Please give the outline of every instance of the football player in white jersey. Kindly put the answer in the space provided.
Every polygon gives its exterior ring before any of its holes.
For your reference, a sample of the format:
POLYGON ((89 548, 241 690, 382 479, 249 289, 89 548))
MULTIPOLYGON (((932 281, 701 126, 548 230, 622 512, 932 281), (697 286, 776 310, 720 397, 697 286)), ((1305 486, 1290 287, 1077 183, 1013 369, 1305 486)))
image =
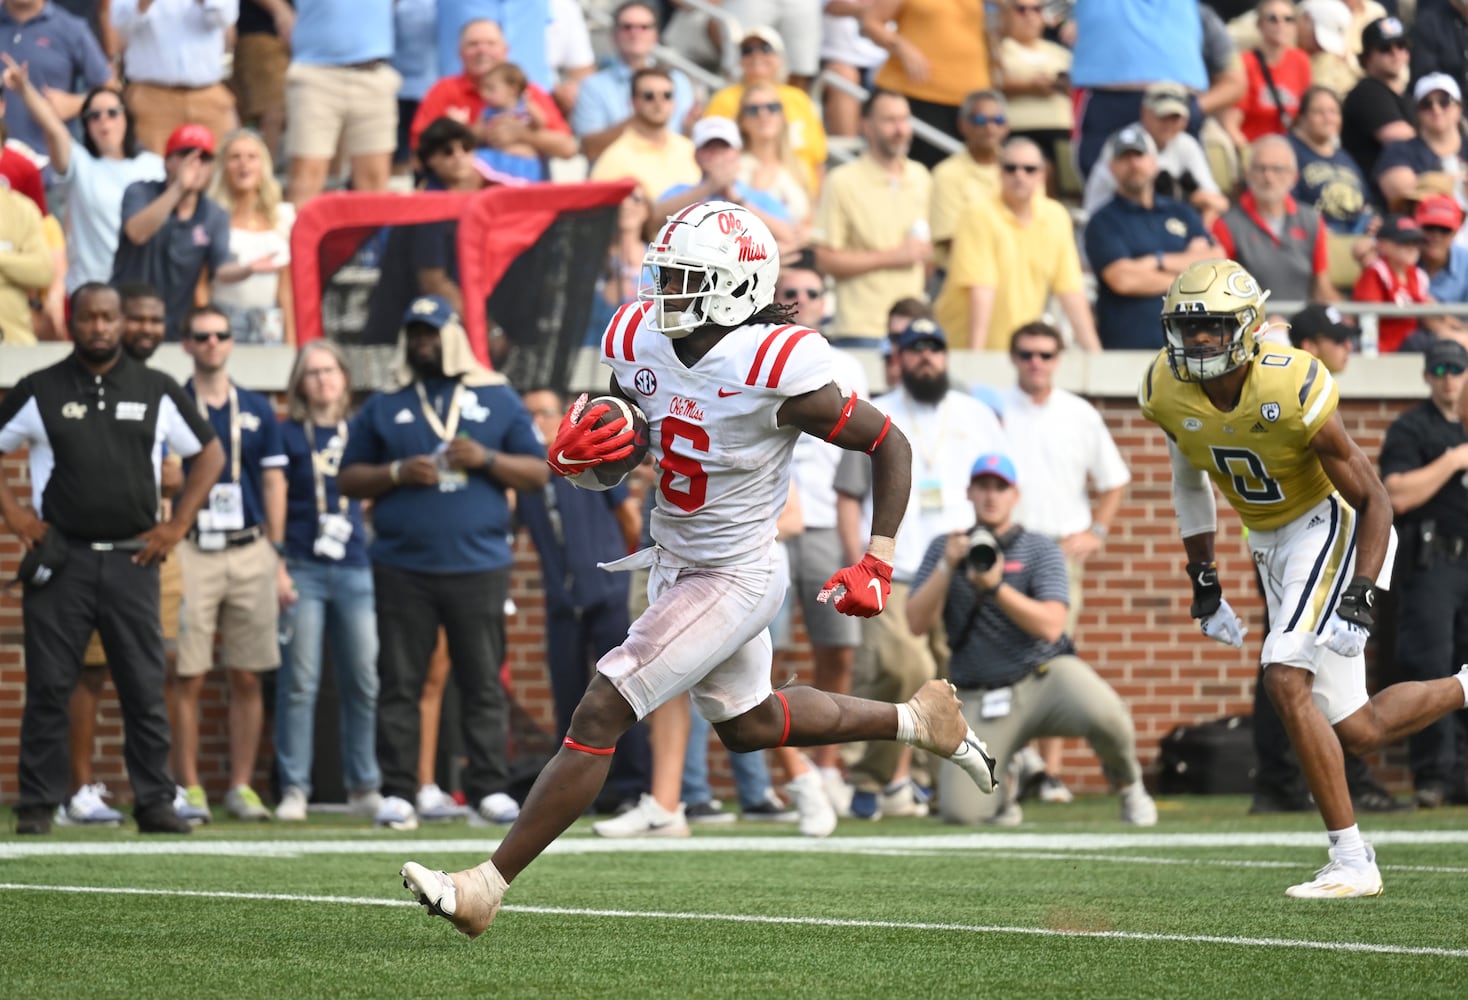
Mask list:
MULTIPOLYGON (((775 240, 755 215, 731 202, 696 203, 670 218, 644 256, 654 284, 612 319, 602 345, 614 392, 636 402, 649 420, 652 450, 661 471, 650 529, 656 544, 608 568, 650 568, 649 609, 634 623, 625 642, 605 656, 575 713, 563 746, 537 779, 516 821, 488 861, 462 872, 446 873, 409 861, 401 869, 405 887, 428 910, 471 938, 483 933, 495 916, 508 884, 591 805, 608 774, 609 756, 622 733, 657 706, 688 693, 731 751, 895 739, 953 760, 987 793, 994 788, 994 760, 963 720, 954 690, 946 681, 931 681, 905 704, 892 705, 797 686, 771 691, 769 622, 782 603, 787 579, 777 571, 775 522, 788 497, 791 455, 801 432, 871 455, 874 485, 872 536, 864 558, 832 576, 823 592, 841 613, 869 617, 882 612, 890 592, 894 538, 907 505, 912 457, 908 442, 883 414, 854 393, 845 397, 832 380, 829 345, 819 333, 789 322, 790 307, 773 303, 779 267, 775 240)), ((563 422, 547 461, 563 477, 631 453, 634 432, 620 420, 595 428, 603 407, 584 410, 584 397, 563 422)))
POLYGON ((1395 684, 1367 697, 1363 651, 1374 621, 1374 588, 1388 585, 1393 543, 1391 500, 1367 457, 1348 434, 1337 411, 1338 389, 1320 360, 1293 347, 1261 344, 1267 295, 1248 271, 1232 260, 1215 259, 1193 263, 1173 281, 1164 301, 1162 320, 1168 343, 1149 364, 1138 392, 1142 413, 1167 433, 1172 461, 1174 498, 1193 591, 1192 614, 1208 637, 1241 649, 1246 629, 1222 595, 1215 560, 1215 484, 1249 530, 1248 541, 1264 582, 1272 627, 1262 646, 1263 683, 1283 722, 1328 831, 1331 861, 1312 880, 1285 890, 1293 898, 1377 896, 1383 888, 1373 849, 1361 838, 1344 774, 1342 747, 1359 756, 1405 737, 1468 702, 1468 666, 1455 678, 1395 684))

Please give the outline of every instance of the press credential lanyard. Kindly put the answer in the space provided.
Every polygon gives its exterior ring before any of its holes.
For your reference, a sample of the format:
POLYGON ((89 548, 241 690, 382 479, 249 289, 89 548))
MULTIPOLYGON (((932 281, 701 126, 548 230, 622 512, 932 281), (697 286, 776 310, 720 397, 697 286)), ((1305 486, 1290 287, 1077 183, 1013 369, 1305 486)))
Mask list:
POLYGON ((463 388, 460 383, 455 383, 453 392, 446 419, 441 420, 436 410, 430 403, 421 381, 415 381, 414 386, 419 397, 423 414, 432 429, 444 443, 452 441, 457 431, 460 417, 461 396, 463 388))
MULTIPOLYGON (((236 387, 231 383, 228 397, 231 450, 231 481, 238 485, 241 481, 241 429, 240 425, 238 396, 236 387)), ((196 403, 200 414, 207 423, 209 417, 208 406, 199 394, 195 385, 196 403)))
MULTIPOLYGON (((315 447, 315 425, 307 421, 302 426, 310 450, 318 515, 325 515, 327 511, 326 488, 327 463, 322 452, 315 447)), ((347 427, 344 422, 338 421, 336 433, 343 448, 347 442, 347 427)), ((339 494, 338 501, 339 513, 344 516, 348 513, 349 501, 345 496, 339 494)))

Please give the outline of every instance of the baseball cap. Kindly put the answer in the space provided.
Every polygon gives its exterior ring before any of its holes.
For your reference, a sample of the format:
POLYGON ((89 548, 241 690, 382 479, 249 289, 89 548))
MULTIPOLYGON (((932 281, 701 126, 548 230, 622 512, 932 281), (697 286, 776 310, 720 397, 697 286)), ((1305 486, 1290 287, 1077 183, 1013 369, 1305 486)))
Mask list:
POLYGON ((919 318, 912 321, 896 339, 896 346, 900 349, 910 349, 925 341, 934 342, 946 350, 947 346, 946 336, 943 330, 934 321, 923 318, 919 318))
POLYGON ((785 54, 785 45, 779 33, 769 26, 757 26, 746 30, 740 39, 741 44, 751 39, 759 39, 769 44, 776 54, 783 58, 785 54))
POLYGON ((205 153, 211 154, 215 153, 215 139, 211 130, 206 126, 195 123, 190 123, 179 126, 171 133, 166 143, 165 154, 167 156, 186 149, 198 149, 205 153))
POLYGON ((1154 82, 1144 90, 1143 105, 1155 114, 1164 117, 1176 115, 1188 116, 1191 112, 1188 90, 1180 84, 1169 82, 1154 82))
POLYGON ((1413 93, 1414 102, 1420 102, 1433 92, 1440 91, 1447 93, 1455 102, 1462 103, 1462 95, 1460 86, 1454 78, 1444 73, 1436 72, 1427 74, 1418 80, 1414 86, 1413 93))
POLYGON ((1332 55, 1343 56, 1347 54, 1346 36, 1351 24, 1351 11, 1342 0, 1304 0, 1299 6, 1300 12, 1308 16, 1313 26, 1315 40, 1322 50, 1332 55))
POLYGON ((1403 215, 1393 214, 1385 218, 1377 234, 1378 239, 1401 244, 1420 243, 1425 239, 1419 224, 1411 217, 1403 215))
POLYGON ((1334 306, 1315 304, 1309 306, 1292 316, 1289 321, 1289 338, 1292 345, 1298 347, 1307 340, 1324 338, 1338 342, 1347 342, 1353 339, 1355 332, 1353 328, 1344 323, 1342 315, 1334 306))
POLYGON ((432 327, 436 330, 440 329, 454 318, 455 314, 453 308, 444 298, 434 295, 424 295, 414 299, 405 313, 402 321, 404 326, 421 323, 432 327))
POLYGON ((1440 365, 1451 365, 1468 370, 1468 351, 1459 341, 1448 339, 1436 339, 1427 348, 1425 352, 1425 370, 1429 371, 1440 365))
POLYGON ((982 476, 992 476, 1000 479, 1012 486, 1018 486, 1017 477, 1014 464, 1008 456, 1000 453, 986 453, 977 459, 972 468, 970 478, 971 482, 982 476))
POLYGON ((1139 124, 1133 124, 1122 129, 1113 136, 1110 158, 1115 159, 1126 153, 1144 153, 1155 157, 1157 153, 1156 145, 1148 132, 1139 124))
POLYGON ((1417 203, 1414 213, 1414 220, 1423 228, 1430 226, 1446 228, 1455 231, 1460 228, 1465 218, 1463 210, 1453 197, 1445 195, 1433 195, 1417 203))
POLYGON ((691 138, 696 150, 711 141, 722 140, 736 150, 742 149, 742 141, 738 127, 734 121, 728 118, 714 116, 700 119, 692 125, 691 138))
POLYGON ((1362 55, 1384 47, 1390 43, 1399 42, 1407 45, 1407 39, 1405 29, 1401 21, 1395 17, 1388 16, 1374 20, 1365 26, 1362 32, 1362 55))

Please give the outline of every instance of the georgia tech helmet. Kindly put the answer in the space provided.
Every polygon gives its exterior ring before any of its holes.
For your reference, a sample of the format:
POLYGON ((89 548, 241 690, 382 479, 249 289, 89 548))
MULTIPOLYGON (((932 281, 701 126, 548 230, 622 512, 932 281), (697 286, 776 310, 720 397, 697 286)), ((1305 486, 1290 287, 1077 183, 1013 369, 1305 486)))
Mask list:
POLYGON ((701 325, 736 326, 772 302, 779 273, 779 257, 774 238, 765 224, 749 210, 728 201, 702 201, 670 217, 646 252, 643 261, 644 271, 650 271, 651 285, 640 290, 639 299, 655 303, 653 326, 668 337, 682 338, 701 325))
POLYGON ((1162 317, 1169 363, 1174 376, 1181 381, 1203 381, 1215 379, 1248 363, 1259 350, 1258 336, 1265 322, 1264 304, 1269 295, 1246 269, 1231 259, 1212 259, 1193 263, 1174 279, 1164 299, 1162 317), (1207 332, 1218 335, 1216 342, 1188 346, 1191 337, 1207 332))

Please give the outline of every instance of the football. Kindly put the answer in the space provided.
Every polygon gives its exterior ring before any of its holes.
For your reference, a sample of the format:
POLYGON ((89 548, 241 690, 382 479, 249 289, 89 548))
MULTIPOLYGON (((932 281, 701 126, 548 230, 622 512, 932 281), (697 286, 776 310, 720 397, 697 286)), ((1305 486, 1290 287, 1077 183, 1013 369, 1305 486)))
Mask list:
POLYGON ((604 491, 621 483, 644 459, 650 448, 649 425, 647 418, 637 406, 622 398, 613 396, 598 396, 587 401, 585 413, 604 403, 610 409, 598 419, 596 427, 624 418, 633 429, 635 436, 632 452, 625 458, 589 467, 567 478, 577 487, 595 491, 604 491))

